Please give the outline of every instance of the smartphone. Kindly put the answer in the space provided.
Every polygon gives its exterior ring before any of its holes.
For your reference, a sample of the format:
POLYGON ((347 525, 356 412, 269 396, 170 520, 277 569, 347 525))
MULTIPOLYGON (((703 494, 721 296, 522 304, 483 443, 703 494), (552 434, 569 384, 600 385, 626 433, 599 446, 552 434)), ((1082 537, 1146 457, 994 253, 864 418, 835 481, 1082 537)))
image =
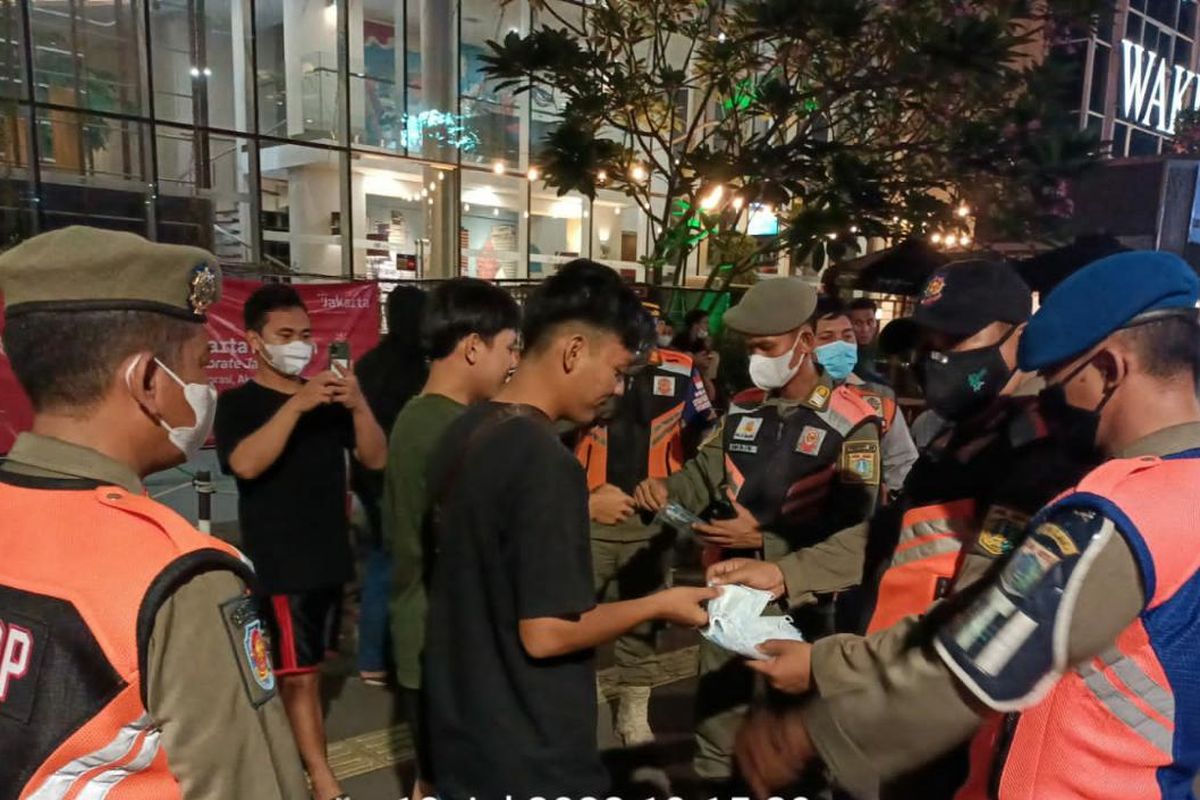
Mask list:
POLYGON ((329 351, 329 356, 330 360, 329 365, 331 370, 340 375, 344 376, 350 373, 351 365, 351 353, 349 341, 343 340, 337 340, 331 343, 329 351))

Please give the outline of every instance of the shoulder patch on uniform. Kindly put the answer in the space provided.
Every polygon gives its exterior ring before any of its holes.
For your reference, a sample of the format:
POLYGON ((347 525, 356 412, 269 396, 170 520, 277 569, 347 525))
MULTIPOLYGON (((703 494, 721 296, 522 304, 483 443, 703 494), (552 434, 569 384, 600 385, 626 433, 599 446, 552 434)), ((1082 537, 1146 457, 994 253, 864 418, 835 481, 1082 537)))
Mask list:
POLYGON ((883 417, 883 399, 878 395, 867 393, 863 393, 863 398, 872 408, 875 412, 877 416, 883 417))
POLYGON ((233 650, 233 655, 239 666, 249 701, 255 707, 259 707, 271 699, 276 693, 276 678, 271 660, 269 633, 259 613, 256 602, 252 597, 240 595, 224 602, 219 607, 233 650))
POLYGON ((1012 551, 1023 538, 1026 526, 1031 516, 1006 507, 995 505, 988 508, 978 540, 978 548, 988 555, 995 557, 1003 556, 1012 551))
POLYGON ((653 379, 653 395, 658 396, 673 397, 676 393, 676 377, 670 376, 656 375, 653 379))
POLYGON ((934 647, 949 667, 978 698, 997 711, 1018 711, 1040 700, 1070 666, 1067 643, 1080 586, 1099 552, 1116 532, 1113 522, 1101 514, 1077 515, 1072 509, 1052 508, 1045 517, 1035 521, 1024 540, 1018 545, 990 588, 951 617, 935 634, 934 647))
POLYGON ((877 440, 867 442, 848 442, 843 446, 842 457, 842 475, 843 479, 851 482, 876 485, 880 482, 880 448, 877 440))

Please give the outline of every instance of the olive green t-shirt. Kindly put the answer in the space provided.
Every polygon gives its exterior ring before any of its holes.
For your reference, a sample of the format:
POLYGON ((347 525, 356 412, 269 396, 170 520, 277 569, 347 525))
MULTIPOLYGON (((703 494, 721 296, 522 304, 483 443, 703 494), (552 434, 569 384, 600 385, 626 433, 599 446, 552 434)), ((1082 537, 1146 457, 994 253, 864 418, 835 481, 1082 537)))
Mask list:
POLYGON ((426 474, 428 462, 443 433, 456 418, 466 410, 465 406, 441 394, 419 395, 407 403, 396 419, 390 437, 383 497, 383 532, 392 554, 391 619, 394 655, 398 682, 402 687, 416 690, 421 686, 421 653, 424 645, 427 598, 424 580, 423 526, 428 504, 426 474))

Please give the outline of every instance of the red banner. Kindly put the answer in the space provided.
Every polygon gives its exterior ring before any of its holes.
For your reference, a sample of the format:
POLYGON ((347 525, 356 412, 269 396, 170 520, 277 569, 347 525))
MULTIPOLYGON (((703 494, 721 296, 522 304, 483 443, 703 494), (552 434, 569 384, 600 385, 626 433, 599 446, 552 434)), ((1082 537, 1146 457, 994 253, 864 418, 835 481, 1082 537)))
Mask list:
MULTIPOLYGON (((329 284, 292 284, 308 308, 317 350, 312 362, 304 374, 311 375, 328 367, 329 343, 341 339, 349 340, 352 359, 359 358, 378 343, 380 322, 379 288, 375 283, 333 283, 329 284)), ((262 284, 256 281, 226 279, 223 283, 222 300, 207 311, 212 354, 208 372, 210 381, 220 391, 241 385, 252 377, 257 367, 257 360, 246 341, 242 313, 245 300, 262 284)))
MULTIPOLYGON (((18 383, 12 371, 2 344, 0 342, 0 454, 7 453, 18 433, 30 429, 32 422, 32 408, 24 392, 18 383)), ((3 304, 0 302, 0 336, 4 329, 4 319, 3 304)))
MULTIPOLYGON (((359 358, 378 343, 380 320, 379 288, 375 283, 294 284, 309 310, 317 352, 305 375, 311 375, 328 367, 329 343, 341 339, 349 340, 353 360, 359 358)), ((208 327, 212 353, 208 371, 210 382, 221 391, 243 384, 252 377, 257 367, 257 360, 246 342, 242 319, 243 303, 261 282, 228 278, 223 283, 223 299, 208 311, 208 327)), ((0 454, 7 453, 19 432, 29 429, 32 422, 32 409, 10 368, 8 360, 0 345, 0 454)), ((3 305, 0 303, 0 335, 4 326, 3 305)))

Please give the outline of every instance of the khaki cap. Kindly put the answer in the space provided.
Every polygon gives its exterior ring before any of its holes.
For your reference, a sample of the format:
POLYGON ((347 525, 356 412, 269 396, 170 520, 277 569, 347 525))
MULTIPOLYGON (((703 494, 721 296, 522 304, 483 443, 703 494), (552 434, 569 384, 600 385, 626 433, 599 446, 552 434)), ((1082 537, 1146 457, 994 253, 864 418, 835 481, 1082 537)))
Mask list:
POLYGON ((811 286, 799 278, 776 278, 759 282, 749 289, 738 304, 725 314, 723 320, 726 326, 746 335, 776 335, 797 329, 810 319, 817 305, 817 293, 811 286))
POLYGON ((191 321, 204 322, 206 310, 221 297, 221 272, 215 256, 201 248, 155 243, 135 234, 80 226, 74 226, 34 236, 0 255, 0 292, 4 294, 6 316, 41 311, 143 310, 161 313, 191 321))

